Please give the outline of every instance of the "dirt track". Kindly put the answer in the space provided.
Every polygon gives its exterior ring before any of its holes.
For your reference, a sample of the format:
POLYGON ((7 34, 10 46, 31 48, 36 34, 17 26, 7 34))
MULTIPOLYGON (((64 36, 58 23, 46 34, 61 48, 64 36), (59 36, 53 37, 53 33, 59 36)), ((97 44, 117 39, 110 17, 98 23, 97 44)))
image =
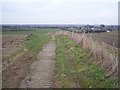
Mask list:
POLYGON ((53 38, 49 43, 44 46, 41 52, 39 52, 39 54, 37 56, 37 61, 36 61, 31 65, 30 70, 30 71, 26 77, 21 83, 20 88, 48 88, 52 87, 53 77, 55 68, 54 63, 55 65, 55 53, 56 45, 54 40, 54 36, 53 38))

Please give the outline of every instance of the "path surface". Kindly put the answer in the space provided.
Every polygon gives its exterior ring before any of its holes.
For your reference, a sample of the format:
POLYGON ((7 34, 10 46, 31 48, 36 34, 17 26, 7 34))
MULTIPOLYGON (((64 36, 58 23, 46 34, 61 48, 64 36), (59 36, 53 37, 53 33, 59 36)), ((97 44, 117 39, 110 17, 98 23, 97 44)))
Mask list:
POLYGON ((54 40, 54 36, 53 38, 49 43, 44 46, 41 52, 39 52, 39 54, 37 56, 37 61, 36 61, 31 65, 30 70, 30 71, 26 77, 21 83, 20 88, 48 88, 52 87, 53 75, 54 75, 55 65, 54 67, 55 63, 55 53, 56 45, 54 40))

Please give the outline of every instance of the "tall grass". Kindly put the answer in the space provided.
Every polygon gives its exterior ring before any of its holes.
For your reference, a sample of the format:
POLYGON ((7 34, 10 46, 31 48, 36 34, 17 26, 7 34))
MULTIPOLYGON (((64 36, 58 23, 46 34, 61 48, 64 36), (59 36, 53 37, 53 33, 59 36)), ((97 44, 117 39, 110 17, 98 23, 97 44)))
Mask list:
POLYGON ((112 75, 113 76, 117 76, 118 72, 117 74, 118 70, 118 57, 115 53, 116 50, 112 47, 103 42, 98 42, 94 40, 93 39, 93 38, 84 33, 82 34, 73 33, 68 31, 58 31, 60 32, 56 32, 55 35, 64 35, 75 41, 75 42, 81 46, 85 49, 89 51, 89 55, 93 58, 94 58, 95 62, 104 70, 106 71, 106 75, 107 77, 112 75))

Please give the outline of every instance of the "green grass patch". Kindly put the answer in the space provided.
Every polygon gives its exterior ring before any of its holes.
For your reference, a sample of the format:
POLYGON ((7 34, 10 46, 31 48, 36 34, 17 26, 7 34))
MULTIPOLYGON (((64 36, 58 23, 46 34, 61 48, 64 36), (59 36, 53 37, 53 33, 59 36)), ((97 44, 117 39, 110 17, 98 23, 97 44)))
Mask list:
POLYGON ((57 28, 36 28, 36 31, 45 32, 43 33, 48 32, 53 32, 61 30, 57 28))
POLYGON ((6 31, 2 32, 2 35, 19 35, 23 34, 26 35, 36 33, 36 31, 6 31))
POLYGON ((48 42, 51 38, 51 35, 49 34, 43 33, 39 33, 37 34, 36 34, 31 37, 30 38, 29 40, 25 42, 25 46, 27 50, 29 50, 33 52, 38 52, 41 48, 42 50, 43 45, 48 42))
POLYGON ((26 44, 24 44, 26 49, 32 52, 37 52, 35 53, 39 52, 46 43, 49 42, 52 37, 49 33, 52 32, 54 32, 59 29, 37 29, 35 33, 33 33, 33 34, 29 39, 29 40, 24 43, 26 44))
MULTIPOLYGON (((48 33, 48 32, 54 32, 60 30, 56 28, 43 28, 43 29, 42 28, 34 28, 34 30, 32 30, 32 28, 29 31, 25 31, 25 28, 20 28, 20 30, 12 31, 9 30, 9 28, 8 28, 8 31, 4 31, 4 28, 3 28, 2 35, 18 35, 18 34, 20 35, 20 34, 24 34, 25 36, 26 34, 28 35, 28 34, 35 34, 37 32, 37 33, 48 33), (21 31, 20 31, 21 30, 21 31)), ((12 29, 16 29, 13 27, 12 29)))
POLYGON ((58 36, 56 40, 57 42, 56 59, 56 66, 55 83, 55 87, 68 88, 76 87, 89 88, 113 88, 117 87, 116 83, 117 83, 116 79, 115 79, 111 77, 106 77, 105 72, 98 66, 93 61, 95 60, 92 60, 88 53, 90 52, 86 51, 79 46, 73 41, 64 36, 58 36))

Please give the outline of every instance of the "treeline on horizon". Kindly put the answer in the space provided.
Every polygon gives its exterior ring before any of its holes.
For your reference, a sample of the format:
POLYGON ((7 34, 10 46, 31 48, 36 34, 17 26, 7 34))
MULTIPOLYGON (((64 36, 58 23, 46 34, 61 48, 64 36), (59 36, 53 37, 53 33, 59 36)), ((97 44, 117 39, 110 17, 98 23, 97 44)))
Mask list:
POLYGON ((16 25, 14 24, 12 25, 2 25, 2 29, 3 33, 5 31, 36 31, 38 29, 46 29, 53 28, 57 28, 61 30, 65 30, 70 31, 76 33, 86 32, 86 33, 90 32, 88 33, 105 32, 108 30, 112 31, 117 30, 118 30, 118 26, 114 25, 103 25, 105 24, 97 25, 85 25, 71 24, 60 24, 62 25, 58 24, 52 24, 44 25, 46 24, 40 25, 42 24, 38 25, 33 25, 35 24, 29 25, 18 25, 20 24, 16 25))

